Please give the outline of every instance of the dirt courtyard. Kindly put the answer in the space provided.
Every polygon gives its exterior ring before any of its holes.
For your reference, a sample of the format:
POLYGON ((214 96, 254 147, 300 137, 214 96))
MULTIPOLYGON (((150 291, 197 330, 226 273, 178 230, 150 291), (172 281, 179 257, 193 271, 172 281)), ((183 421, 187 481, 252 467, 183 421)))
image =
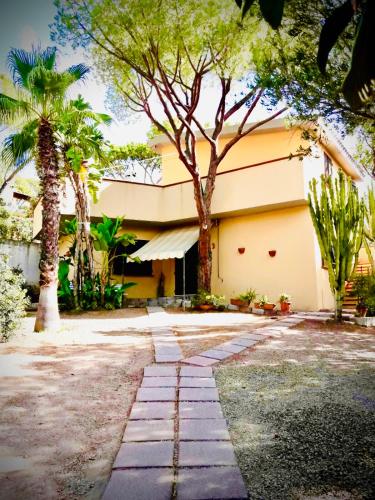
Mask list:
POLYGON ((161 317, 148 315, 145 309, 125 309, 116 311, 85 313, 79 316, 68 314, 62 316, 62 330, 55 334, 37 334, 32 332, 34 317, 25 318, 21 329, 8 343, 0 344, 0 500, 74 499, 78 498, 99 499, 109 478, 112 464, 120 445, 127 417, 142 377, 143 368, 154 361, 150 331, 166 324, 172 326, 178 335, 182 335, 181 348, 198 349, 224 342, 232 332, 252 329, 270 321, 249 315, 225 313, 195 314, 172 311, 161 317))
POLYGON ((132 324, 136 319, 140 326, 147 315, 144 310, 129 310, 125 312, 91 313, 79 319, 73 316, 64 316, 62 332, 54 335, 32 333, 33 318, 27 318, 23 324, 23 329, 6 344, 0 344, 0 401, 1 405, 0 428, 1 441, 0 452, 0 498, 5 500, 20 499, 47 499, 100 498, 110 473, 111 465, 120 443, 127 413, 131 405, 141 378, 143 367, 152 362, 152 349, 149 335, 140 329, 133 328, 132 324))

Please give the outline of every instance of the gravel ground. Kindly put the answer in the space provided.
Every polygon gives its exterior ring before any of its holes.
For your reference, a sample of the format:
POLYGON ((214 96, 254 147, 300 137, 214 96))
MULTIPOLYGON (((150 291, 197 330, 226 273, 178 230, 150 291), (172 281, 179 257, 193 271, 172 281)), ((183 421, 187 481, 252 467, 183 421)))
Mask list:
POLYGON ((350 326, 336 327, 310 321, 270 340, 216 370, 216 376, 225 415, 228 421, 237 456, 251 498, 268 500, 289 499, 371 499, 375 497, 375 400, 374 367, 375 341, 374 332, 350 326))
POLYGON ((272 324, 273 320, 267 319, 265 320, 263 316, 248 315, 248 323, 244 325, 220 326, 211 327, 207 326, 183 326, 174 328, 178 337, 178 341, 181 347, 184 357, 188 357, 196 355, 205 350, 212 348, 222 343, 230 340, 242 334, 251 332, 258 328, 272 324))

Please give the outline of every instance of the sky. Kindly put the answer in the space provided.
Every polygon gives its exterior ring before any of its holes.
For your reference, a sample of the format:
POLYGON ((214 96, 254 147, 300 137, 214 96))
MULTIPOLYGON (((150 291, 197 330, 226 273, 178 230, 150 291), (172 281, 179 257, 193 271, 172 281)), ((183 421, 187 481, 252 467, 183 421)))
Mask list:
MULTIPOLYGON (((7 61, 7 55, 11 47, 29 50, 33 46, 39 45, 43 48, 54 45, 50 38, 50 32, 49 25, 53 22, 56 9, 52 0, 0 0, 0 73, 8 74, 7 61)), ((105 106, 106 88, 103 84, 99 83, 93 68, 84 84, 76 84, 71 98, 80 93, 92 106, 96 112, 107 112, 113 116, 113 123, 108 127, 102 128, 105 138, 118 146, 130 142, 145 142, 150 125, 148 120, 143 114, 138 120, 127 123, 114 116, 105 106)), ((59 51, 58 62, 58 68, 63 69, 73 64, 83 62, 92 67, 89 55, 81 49, 75 50, 69 47, 58 47, 59 51)), ((203 123, 207 123, 213 115, 213 107, 211 103, 216 103, 216 99, 211 98, 216 89, 209 87, 202 96, 202 104, 200 112, 203 123)), ((251 120, 256 120, 264 117, 264 110, 258 109, 251 120)), ((344 142, 348 149, 352 151, 354 142, 350 139, 344 142)), ((32 172, 31 168, 25 173, 32 172)))
MULTIPOLYGON (((50 38, 50 31, 49 26, 53 21, 56 10, 52 0, 0 0, 0 73, 8 74, 7 61, 7 55, 11 47, 29 50, 34 45, 39 45, 43 48, 54 45, 50 38)), ((114 117, 114 121, 111 126, 102 128, 106 138, 115 144, 120 145, 133 141, 142 142, 146 140, 146 134, 149 128, 149 123, 145 119, 137 120, 136 124, 127 125, 114 117)), ((105 107, 106 87, 98 82, 92 71, 85 83, 76 85, 74 89, 75 94, 81 93, 86 100, 90 102, 94 110, 98 112, 108 112, 105 107)), ((82 50, 73 51, 70 47, 59 47, 58 68, 63 69, 73 64, 84 62, 90 66, 90 61, 82 50)))

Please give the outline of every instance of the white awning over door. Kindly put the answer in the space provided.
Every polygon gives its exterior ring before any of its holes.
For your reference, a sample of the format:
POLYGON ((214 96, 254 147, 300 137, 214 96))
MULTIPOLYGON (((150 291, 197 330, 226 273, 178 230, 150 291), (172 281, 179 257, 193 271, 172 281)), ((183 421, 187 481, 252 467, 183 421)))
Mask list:
POLYGON ((145 245, 130 256, 133 257, 138 257, 141 261, 154 260, 161 260, 175 258, 183 258, 185 253, 195 244, 199 236, 199 228, 195 226, 193 227, 186 227, 164 231, 156 236, 145 245))

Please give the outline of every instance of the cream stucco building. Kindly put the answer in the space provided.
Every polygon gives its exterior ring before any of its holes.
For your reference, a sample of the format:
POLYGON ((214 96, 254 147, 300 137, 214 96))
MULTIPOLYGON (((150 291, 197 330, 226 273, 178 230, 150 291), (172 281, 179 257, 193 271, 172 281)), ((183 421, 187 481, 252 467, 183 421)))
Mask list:
MULTIPOLYGON (((212 254, 213 260, 212 293, 224 294, 228 300, 251 287, 275 302, 282 291, 292 295, 294 309, 317 310, 334 307, 329 287, 327 272, 322 266, 321 256, 307 206, 309 180, 322 174, 333 175, 337 168, 342 168, 354 181, 360 179, 355 163, 337 139, 330 135, 313 147, 313 155, 299 156, 298 151, 303 142, 300 128, 287 128, 282 120, 275 120, 260 128, 236 144, 219 167, 212 205, 212 254)), ((91 205, 92 218, 99 218, 103 213, 110 217, 125 216, 124 231, 135 233, 140 242, 137 248, 172 230, 177 236, 179 228, 196 227, 197 221, 192 182, 187 171, 178 159, 173 146, 162 136, 153 140, 152 144, 162 157, 162 181, 157 186, 126 181, 106 180, 102 183, 96 204, 91 205)), ((125 279, 138 282, 136 287, 129 289, 129 296, 136 298, 156 298, 161 272, 165 278, 165 295, 182 294, 182 258, 168 258, 164 253, 163 260, 154 260, 134 271, 135 264, 126 267, 125 279)), ((186 293, 193 293, 196 289, 197 249, 192 246, 186 253, 186 293)), ((74 214, 74 195, 68 190, 62 201, 62 220, 74 214)), ((201 137, 198 141, 198 160, 204 172, 209 152, 208 146, 201 137)), ((35 235, 40 229, 40 205, 35 212, 35 235)), ((225 129, 221 142, 231 138, 232 128, 225 129)), ((66 250, 62 241, 61 254, 66 250)), ((173 232, 169 243, 173 246, 173 232)), ((114 279, 121 280, 122 276, 116 275, 114 279)))

